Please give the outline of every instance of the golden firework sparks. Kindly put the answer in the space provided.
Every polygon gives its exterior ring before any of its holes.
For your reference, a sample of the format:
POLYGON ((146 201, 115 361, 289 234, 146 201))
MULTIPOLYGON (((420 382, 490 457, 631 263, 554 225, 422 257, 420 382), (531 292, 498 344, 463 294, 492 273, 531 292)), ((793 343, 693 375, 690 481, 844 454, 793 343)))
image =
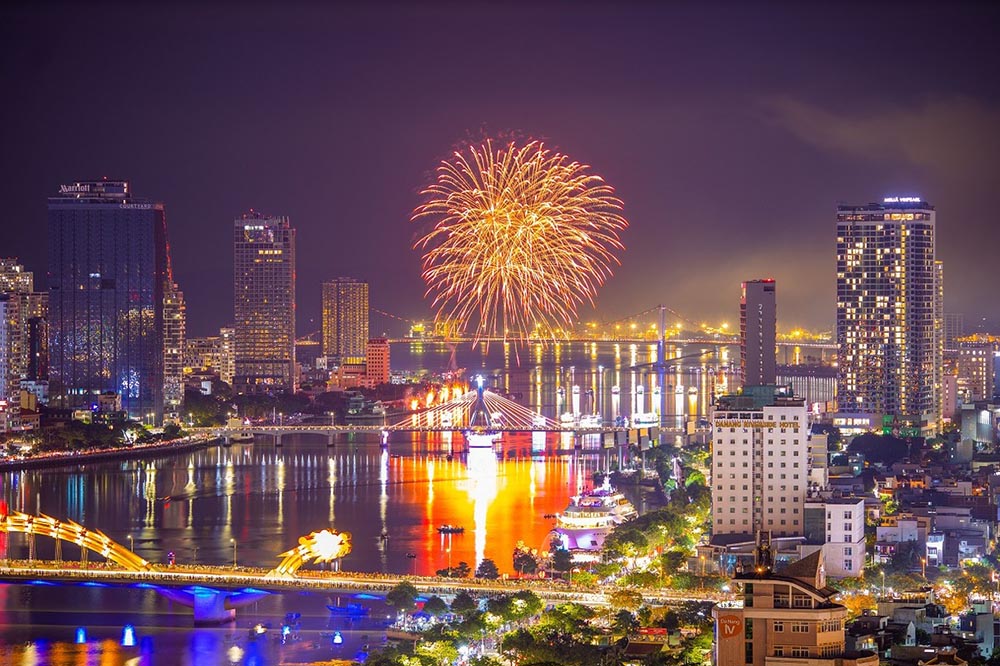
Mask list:
POLYGON ((424 251, 422 273, 438 320, 454 321, 477 338, 523 339, 537 330, 547 334, 572 327, 579 307, 584 301, 592 303, 596 290, 612 274, 611 267, 619 263, 613 252, 624 249, 618 234, 629 225, 621 213, 623 205, 609 185, 583 165, 534 141, 520 147, 515 142, 497 148, 489 141, 471 146, 438 165, 435 181, 421 193, 427 198, 413 213, 413 221, 431 220, 433 224, 413 246, 424 251))

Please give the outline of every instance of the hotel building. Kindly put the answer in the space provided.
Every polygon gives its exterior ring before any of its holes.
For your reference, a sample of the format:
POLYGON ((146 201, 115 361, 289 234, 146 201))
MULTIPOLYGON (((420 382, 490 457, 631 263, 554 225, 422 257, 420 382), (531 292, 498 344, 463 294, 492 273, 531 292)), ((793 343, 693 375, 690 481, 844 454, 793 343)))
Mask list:
POLYGON ((255 394, 275 394, 295 391, 295 230, 291 228, 287 217, 268 217, 252 211, 234 221, 235 353, 233 387, 236 392, 255 394))
POLYGON ((61 186, 58 194, 48 200, 49 357, 50 401, 56 408, 94 408, 101 392, 120 395, 121 407, 134 419, 161 421, 163 409, 164 371, 164 305, 169 276, 164 204, 133 197, 128 181, 79 181, 61 186))
POLYGON ((737 572, 733 580, 734 587, 742 591, 742 598, 736 601, 722 602, 713 607, 712 614, 715 625, 714 666, 878 666, 880 658, 872 651, 853 652, 846 650, 845 627, 847 608, 832 601, 837 591, 826 586, 823 552, 819 550, 787 567, 778 574, 773 571, 773 556, 766 542, 757 547, 755 564, 737 572))
POLYGON ((803 535, 804 526, 804 503, 808 487, 809 435, 808 413, 804 400, 777 392, 774 386, 745 387, 742 394, 721 397, 713 411, 712 513, 712 534, 714 543, 723 535, 742 535, 751 540, 759 530, 770 531, 775 537, 803 535))
POLYGON ((942 303, 942 265, 935 259, 935 208, 917 197, 891 197, 882 202, 859 206, 839 206, 837 220, 837 336, 839 369, 838 410, 843 413, 866 413, 893 417, 918 425, 928 433, 937 429, 941 414, 941 374, 944 339, 942 303))

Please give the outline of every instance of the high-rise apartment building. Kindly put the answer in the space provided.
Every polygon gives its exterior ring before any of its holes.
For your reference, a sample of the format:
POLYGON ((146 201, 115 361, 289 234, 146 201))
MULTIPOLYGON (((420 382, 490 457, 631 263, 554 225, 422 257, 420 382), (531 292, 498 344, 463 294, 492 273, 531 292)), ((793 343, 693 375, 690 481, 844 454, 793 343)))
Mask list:
POLYGON ((369 294, 368 283, 354 278, 342 277, 322 283, 322 294, 323 355, 332 357, 345 364, 356 364, 364 361, 369 335, 369 294))
POLYGON ((366 351, 366 386, 375 387, 381 384, 390 383, 390 346, 388 340, 384 338, 376 338, 368 341, 366 351))
POLYGON ((964 316, 960 313, 943 313, 944 344, 946 349, 955 349, 958 343, 958 339, 964 337, 964 316))
POLYGON ((235 329, 230 327, 224 327, 220 329, 220 335, 218 368, 220 380, 228 385, 232 386, 234 382, 235 368, 235 329))
POLYGON ((165 417, 174 420, 180 419, 184 396, 184 383, 183 378, 186 326, 186 309, 183 293, 173 281, 169 279, 164 301, 163 317, 164 357, 164 409, 165 417))
POLYGON ((15 429, 20 426, 19 387, 17 367, 18 346, 16 341, 20 318, 16 294, 0 293, 0 434, 15 429))
POLYGON ((891 197, 882 202, 859 206, 839 206, 837 222, 837 331, 839 376, 838 387, 838 407, 839 411, 882 414, 918 422, 928 432, 936 429, 941 416, 941 374, 944 339, 942 311, 943 291, 942 268, 935 255, 935 207, 915 197, 891 197))
POLYGON ((242 393, 268 393, 295 392, 295 230, 291 228, 287 217, 270 217, 251 211, 234 221, 235 334, 234 389, 242 393))
POLYGON ((164 204, 134 197, 127 181, 79 181, 61 186, 58 195, 49 198, 49 362, 51 403, 60 408, 93 407, 100 393, 114 393, 120 396, 122 408, 133 418, 158 421, 162 416, 164 379, 163 311, 165 294, 168 287, 168 253, 164 204))
POLYGON ((0 293, 29 293, 34 291, 34 284, 33 273, 25 270, 24 266, 18 263, 17 258, 0 258, 0 293))
POLYGON ((10 306, 11 325, 15 327, 9 334, 9 340, 11 356, 11 368, 15 380, 29 379, 35 381, 47 379, 47 345, 44 337, 47 333, 48 293, 34 291, 33 273, 25 270, 16 258, 0 258, 0 293, 8 294, 14 302, 10 306))
POLYGON ((746 281, 742 285, 742 294, 740 306, 741 366, 744 386, 755 386, 774 385, 776 381, 776 285, 773 279, 746 281))
POLYGON ((233 381, 234 365, 234 328, 221 328, 219 336, 197 337, 190 337, 185 340, 185 349, 184 366, 190 371, 209 369, 216 371, 221 381, 231 386, 233 381))

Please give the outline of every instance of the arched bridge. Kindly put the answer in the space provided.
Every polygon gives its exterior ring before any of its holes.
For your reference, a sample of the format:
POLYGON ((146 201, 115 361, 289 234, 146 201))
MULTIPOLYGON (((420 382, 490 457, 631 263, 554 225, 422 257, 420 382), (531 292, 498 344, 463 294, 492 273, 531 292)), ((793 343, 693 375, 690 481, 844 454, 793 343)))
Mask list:
MULTIPOLYGON (((108 562, 118 566, 125 573, 138 574, 138 580, 154 582, 158 592, 167 598, 193 609, 195 622, 199 624, 219 623, 233 619, 237 608, 258 600, 269 593, 257 589, 219 590, 201 585, 191 585, 189 579, 179 579, 189 583, 182 588, 168 587, 177 584, 178 577, 171 571, 166 571, 144 559, 98 530, 91 530, 71 520, 62 521, 44 514, 34 515, 16 511, 0 512, 0 533, 23 533, 28 536, 29 562, 36 561, 35 538, 39 535, 54 539, 56 544, 56 563, 62 563, 62 542, 71 542, 80 548, 81 562, 87 564, 91 552, 98 554, 108 562)), ((298 546, 278 555, 281 560, 278 566, 263 575, 262 580, 277 580, 294 581, 299 568, 308 561, 329 562, 343 557, 351 551, 350 534, 323 530, 300 538, 298 546)), ((51 574, 56 578, 64 578, 94 575, 85 569, 67 574, 51 574)), ((219 578, 206 567, 206 579, 219 578)))

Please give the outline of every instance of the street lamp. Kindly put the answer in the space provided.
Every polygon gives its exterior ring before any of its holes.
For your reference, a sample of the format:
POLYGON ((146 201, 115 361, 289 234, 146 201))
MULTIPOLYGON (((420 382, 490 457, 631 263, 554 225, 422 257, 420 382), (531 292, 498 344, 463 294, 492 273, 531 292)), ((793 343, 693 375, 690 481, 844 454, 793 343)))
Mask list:
POLYGON ((885 590, 885 570, 881 571, 882 587, 882 596, 884 599, 886 594, 885 590))
POLYGON ((237 564, 237 542, 235 538, 231 538, 230 541, 232 545, 233 549, 233 567, 235 571, 237 564))
POLYGON ((133 537, 130 533, 127 537, 127 538, 129 542, 130 552, 134 552, 134 539, 133 537))

